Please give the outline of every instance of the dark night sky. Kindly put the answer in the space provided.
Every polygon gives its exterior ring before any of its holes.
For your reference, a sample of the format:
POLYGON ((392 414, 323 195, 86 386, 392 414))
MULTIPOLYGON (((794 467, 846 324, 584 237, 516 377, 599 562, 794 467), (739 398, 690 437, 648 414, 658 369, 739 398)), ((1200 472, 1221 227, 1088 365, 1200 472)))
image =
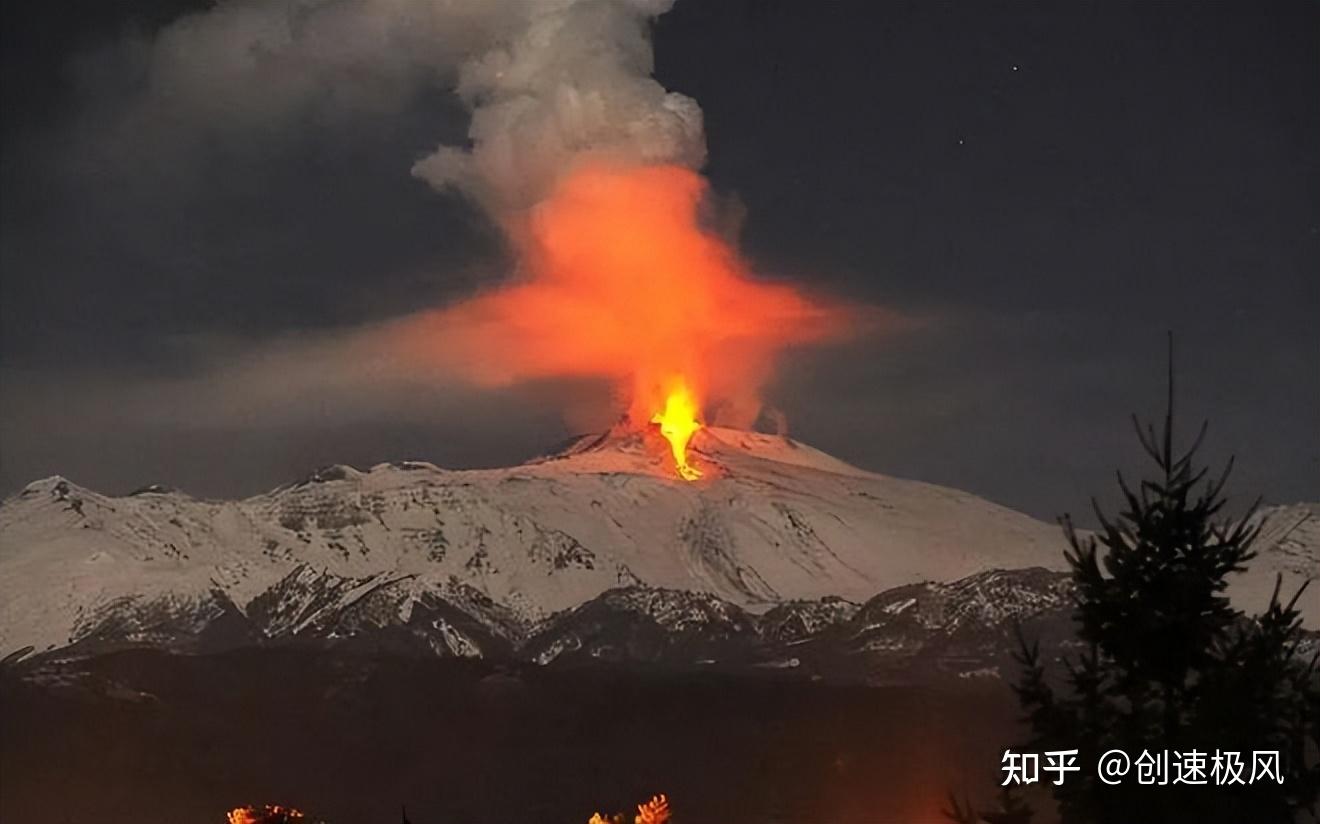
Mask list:
MULTIPOLYGON (((745 207, 741 246, 760 272, 923 320, 919 328, 787 358, 768 393, 801 439, 869 469, 968 489, 1042 517, 1085 509, 1090 493, 1108 495, 1114 468, 1137 466, 1128 413, 1160 414, 1165 330, 1174 330, 1179 351, 1179 401, 1188 425, 1211 419, 1209 458, 1238 454, 1237 493, 1283 502, 1320 497, 1320 5, 1310 2, 959 4, 681 0, 655 27, 657 79, 702 104, 710 153, 706 171, 720 195, 745 207)), ((3 15, 3 151, 0 174, 0 493, 54 472, 111 493, 158 481, 201 495, 253 494, 326 463, 421 458, 447 466, 497 465, 523 459, 567 434, 559 405, 581 388, 539 385, 498 392, 421 384, 385 394, 340 378, 302 381, 303 361, 262 354, 466 296, 504 266, 500 237, 476 209, 409 176, 412 160, 467 133, 467 113, 448 92, 410 78, 368 104, 320 105, 274 115, 235 96, 187 113, 161 106, 132 118, 141 84, 140 45, 193 4, 135 0, 124 3, 5 4, 3 15), (227 390, 215 370, 255 357, 285 392, 227 390)))

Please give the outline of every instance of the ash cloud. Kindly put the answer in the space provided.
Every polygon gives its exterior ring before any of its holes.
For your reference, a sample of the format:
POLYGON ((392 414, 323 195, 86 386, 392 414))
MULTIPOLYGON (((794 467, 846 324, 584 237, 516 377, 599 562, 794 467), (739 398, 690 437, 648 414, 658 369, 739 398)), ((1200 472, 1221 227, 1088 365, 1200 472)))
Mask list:
POLYGON ((467 194, 500 221, 548 197, 556 182, 584 157, 619 165, 673 164, 697 170, 707 156, 700 108, 692 98, 667 90, 651 77, 654 66, 648 27, 650 20, 668 10, 671 3, 640 0, 568 0, 533 4, 521 31, 467 62, 461 68, 456 91, 472 111, 469 147, 443 145, 413 166, 413 174, 440 189, 453 188, 467 194))
POLYGON ((452 96, 469 114, 465 141, 443 133, 422 156, 396 158, 399 167, 438 190, 461 193, 512 236, 520 214, 549 195, 556 183, 584 159, 618 165, 674 164, 696 171, 706 160, 702 113, 695 100, 665 88, 653 78, 652 21, 672 8, 673 0, 287 0, 228 0, 205 12, 185 15, 148 38, 131 37, 118 49, 101 52, 81 62, 82 82, 97 95, 112 98, 97 130, 75 152, 83 164, 128 166, 149 176, 176 174, 181 164, 161 164, 161 160, 212 147, 214 135, 243 137, 237 143, 282 140, 290 124, 317 129, 342 128, 352 117, 388 117, 417 104, 428 93, 452 96), (99 77, 126 74, 138 79, 114 95, 99 77))
MULTIPOLYGON (((815 309, 789 292, 745 278, 734 251, 707 237, 695 214, 706 188, 694 174, 707 157, 701 111, 695 100, 667 90, 655 80, 650 24, 673 4, 654 0, 535 0, 438 4, 396 0, 259 4, 232 0, 207 13, 186 17, 164 28, 148 49, 147 95, 134 116, 150 117, 159 106, 173 107, 216 129, 270 125, 290 116, 388 107, 427 82, 451 90, 471 113, 466 142, 447 140, 412 165, 412 174, 439 190, 457 192, 476 205, 503 231, 513 256, 513 280, 535 282, 555 300, 523 300, 476 340, 461 306, 453 313, 418 316, 441 350, 477 352, 449 369, 448 377, 471 378, 473 360, 501 360, 495 367, 526 380, 587 377, 619 382, 621 405, 653 404, 658 385, 683 380, 713 388, 712 372, 737 389, 707 399, 743 410, 738 419, 751 421, 759 408, 759 391, 778 349, 800 332, 815 309), (576 223, 584 244, 567 261, 547 245, 548 204, 562 201, 565 182, 584 173, 599 188, 625 189, 612 206, 633 213, 655 200, 669 205, 625 226, 599 207, 576 223), (627 317, 648 333, 649 349, 620 364, 617 341, 581 331, 603 329, 627 317), (547 368, 527 368, 547 348, 575 363, 547 368), (776 324, 754 313, 775 301, 794 307, 776 324), (716 345, 741 353, 722 369, 710 367, 716 345), (601 174, 604 168, 682 170, 640 175, 624 186, 628 172, 601 174), (664 293, 671 307, 660 320, 643 310, 664 293), (711 294, 740 294, 741 300, 714 301, 711 294), (631 257, 607 252, 621 244, 632 250, 631 257), (692 212, 691 219, 669 220, 671 211, 692 212), (570 305, 579 318, 559 317, 570 305)), ((579 182, 576 197, 596 201, 579 182)), ((645 421, 650 414, 633 409, 632 418, 645 421)), ((422 297, 413 312, 430 308, 422 297)))
MULTIPOLYGON (((705 156, 700 111, 692 100, 666 91, 651 77, 650 23, 673 3, 633 0, 227 0, 207 9, 76 49, 66 66, 70 109, 40 128, 6 129, 4 266, 11 270, 54 272, 7 284, 9 296, 67 324, 77 353, 111 354, 92 338, 113 334, 124 351, 151 352, 154 336, 203 333, 267 335, 384 320, 453 300, 509 275, 509 209, 538 199, 580 152, 697 167, 705 156), (88 296, 113 288, 126 298, 93 304, 88 296), (437 197, 421 180, 457 195, 437 197)), ((6 353, 50 361, 33 313, 4 310, 6 353)))
POLYGON ((203 12, 184 15, 150 36, 130 35, 117 47, 85 57, 80 65, 84 82, 96 86, 95 74, 112 62, 130 70, 132 102, 121 124, 125 130, 148 126, 153 119, 165 126, 191 125, 210 130, 252 130, 271 132, 290 117, 387 110, 401 106, 420 86, 452 87, 459 66, 472 55, 473 43, 491 42, 516 28, 527 12, 528 0, 456 0, 444 3, 412 0, 226 0, 203 12))
MULTIPOLYGON (((6 268, 60 267, 49 275, 5 284, 22 304, 48 306, 47 317, 5 315, 6 361, 0 367, 10 397, 0 412, 7 434, 32 445, 7 462, 6 484, 54 470, 136 474, 137 459, 88 449, 99 461, 60 459, 36 440, 44 430, 63 430, 66 445, 112 429, 139 440, 167 434, 364 426, 374 422, 463 432, 473 410, 490 429, 517 430, 522 452, 560 438, 563 414, 573 426, 600 426, 612 420, 613 396, 604 382, 563 376, 557 389, 533 377, 499 394, 535 398, 518 414, 455 378, 463 372, 399 357, 390 347, 413 315, 508 277, 511 264, 455 206, 474 204, 500 229, 511 234, 511 214, 541 199, 580 158, 700 167, 706 155, 700 108, 654 81, 649 24, 673 5, 669 0, 227 0, 145 30, 133 30, 74 53, 67 66, 76 107, 45 134, 34 129, 4 161, 5 178, 23 191, 47 190, 42 207, 82 217, 70 236, 25 231, 33 211, 7 209, 5 257, 6 268), (55 318, 72 332, 53 349, 41 345, 36 326, 55 318), (455 239, 459 251, 432 252, 421 243, 429 219, 436 236, 455 239), (459 196, 438 199, 422 182, 459 196), (97 300, 111 290, 123 299, 97 300)), ((477 463, 508 459, 473 454, 461 460, 477 463)))
MULTIPOLYGON (((161 165, 161 151, 173 161, 218 139, 257 144, 284 139, 291 128, 340 129, 354 117, 388 116, 406 110, 425 94, 455 95, 471 113, 466 145, 452 145, 448 135, 434 135, 428 155, 397 158, 399 167, 438 188, 462 191, 497 216, 530 205, 547 193, 558 175, 583 153, 597 153, 621 162, 665 162, 698 168, 706 158, 701 111, 693 99, 666 90, 652 78, 651 21, 671 8, 670 0, 227 0, 205 11, 186 14, 149 35, 137 31, 75 60, 75 78, 94 110, 72 148, 79 164, 128 163, 144 174, 161 165)), ((240 144, 224 151, 248 151, 240 144)))

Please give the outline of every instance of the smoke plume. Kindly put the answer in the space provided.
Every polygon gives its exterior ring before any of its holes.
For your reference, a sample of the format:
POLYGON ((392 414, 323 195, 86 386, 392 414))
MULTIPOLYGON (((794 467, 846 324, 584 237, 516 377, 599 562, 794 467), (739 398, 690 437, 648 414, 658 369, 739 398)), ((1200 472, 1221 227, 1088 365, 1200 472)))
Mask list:
POLYGON ((708 188, 697 172, 706 158, 701 112, 694 100, 664 89, 654 78, 649 23, 672 4, 654 0, 566 0, 534 5, 523 30, 463 65, 457 90, 472 111, 469 147, 443 146, 413 166, 413 173, 440 189, 455 188, 477 202, 506 232, 520 264, 516 283, 427 316, 412 332, 412 347, 483 383, 505 384, 537 378, 604 377, 614 381, 632 422, 646 423, 673 390, 692 391, 709 414, 730 425, 751 425, 760 411, 759 391, 780 348, 836 335, 845 326, 843 313, 811 302, 787 286, 756 282, 731 246, 701 224, 708 188))
POLYGON ((652 78, 653 60, 648 28, 651 20, 673 5, 669 0, 532 0, 520 32, 462 65, 456 90, 472 111, 471 148, 444 146, 412 167, 414 174, 439 188, 453 187, 471 196, 498 220, 504 221, 545 198, 559 179, 587 155, 621 165, 675 164, 696 170, 706 159, 701 111, 693 99, 666 90, 652 78))
MULTIPOLYGON (((436 365, 485 386, 545 378, 608 379, 634 422, 644 423, 677 384, 692 392, 706 413, 730 424, 749 425, 760 410, 759 394, 780 349, 836 335, 848 326, 846 313, 810 300, 789 286, 756 280, 733 248, 709 228, 709 190, 699 171, 707 157, 701 111, 694 100, 666 89, 653 78, 652 22, 672 6, 672 0, 231 0, 167 26, 146 48, 147 92, 141 112, 223 128, 258 123, 268 131, 284 117, 306 116, 326 124, 340 111, 387 111, 426 86, 452 90, 471 112, 467 145, 442 145, 412 164, 412 174, 440 191, 456 192, 479 207, 504 233, 516 267, 501 285, 451 307, 418 313, 391 326, 389 337, 421 375, 436 365)), ((124 128, 135 146, 142 131, 131 117, 124 128)))
POLYGON ((428 315, 409 327, 409 351, 423 353, 484 384, 503 385, 532 379, 560 377, 605 377, 615 381, 633 423, 645 423, 679 384, 692 391, 721 423, 749 426, 759 413, 758 389, 769 376, 774 354, 787 345, 822 340, 838 334, 845 312, 810 301, 788 286, 754 281, 732 248, 699 226, 699 208, 707 189, 703 179, 693 171, 674 165, 627 166, 597 161, 578 165, 529 213, 521 246, 529 278, 428 315))

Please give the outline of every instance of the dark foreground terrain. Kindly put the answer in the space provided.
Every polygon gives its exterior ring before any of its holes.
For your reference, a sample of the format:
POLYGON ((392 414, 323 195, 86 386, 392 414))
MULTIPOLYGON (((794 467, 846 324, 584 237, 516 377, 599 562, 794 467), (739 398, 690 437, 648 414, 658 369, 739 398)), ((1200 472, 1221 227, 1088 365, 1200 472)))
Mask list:
POLYGON ((968 789, 983 800, 991 794, 1003 745, 1014 737, 1016 709, 1009 691, 997 681, 965 687, 847 687, 788 680, 595 668, 499 668, 477 662, 400 657, 353 656, 305 649, 263 649, 196 657, 130 650, 75 663, 30 664, 0 673, 0 821, 15 824, 223 824, 225 810, 245 803, 289 803, 333 824, 397 823, 403 802, 414 824, 465 822, 584 824, 593 811, 620 811, 658 791, 673 800, 676 822, 936 822, 948 788, 968 789))

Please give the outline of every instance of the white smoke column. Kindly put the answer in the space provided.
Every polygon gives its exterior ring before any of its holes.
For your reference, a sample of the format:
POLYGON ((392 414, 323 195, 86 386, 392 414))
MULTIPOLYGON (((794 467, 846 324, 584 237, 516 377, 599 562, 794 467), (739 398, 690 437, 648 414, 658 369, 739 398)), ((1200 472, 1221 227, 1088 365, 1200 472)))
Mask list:
POLYGON ((129 38, 127 59, 145 69, 141 98, 122 126, 130 135, 154 123, 172 128, 188 123, 203 129, 274 128, 285 118, 339 113, 386 112, 404 108, 417 90, 429 86, 456 91, 472 111, 471 148, 443 147, 414 165, 414 174, 439 188, 456 187, 498 215, 527 206, 547 193, 556 178, 581 154, 596 152, 624 162, 663 162, 698 168, 706 156, 700 110, 692 99, 665 91, 652 77, 651 21, 671 8, 673 0, 222 0, 206 11, 183 15, 146 41, 129 38))
POLYGON ((672 7, 672 0, 529 0, 525 24, 515 35, 462 65, 457 91, 473 112, 470 130, 471 148, 444 146, 415 164, 412 173, 440 189, 452 187, 470 196, 508 229, 510 220, 545 197, 559 179, 585 157, 625 165, 663 163, 699 169, 706 154, 700 107, 690 97, 667 91, 652 78, 653 54, 649 36, 650 21, 672 7))
POLYGON ((130 35, 122 44, 121 65, 140 66, 143 73, 139 97, 129 104, 124 130, 197 128, 204 130, 247 130, 259 134, 312 114, 311 122, 327 122, 324 116, 365 112, 389 113, 406 107, 416 92, 427 87, 454 88, 460 66, 523 30, 538 0, 221 0, 207 10, 183 15, 148 38, 130 35))
POLYGON ((550 193, 556 183, 584 157, 621 165, 669 164, 698 170, 706 156, 701 110, 693 99, 666 90, 651 76, 654 68, 650 29, 653 20, 670 9, 674 0, 223 0, 207 11, 185 15, 160 30, 149 42, 129 41, 131 60, 145 67, 143 93, 115 124, 118 148, 145 154, 149 167, 160 150, 149 138, 157 129, 277 134, 291 122, 332 124, 338 115, 403 111, 426 86, 455 91, 471 112, 468 146, 442 146, 412 165, 413 174, 436 188, 461 191, 516 238, 518 216, 550 193))
POLYGON ((456 189, 480 205, 508 236, 520 270, 505 285, 420 317, 400 346, 480 383, 499 386, 541 379, 605 378, 616 387, 616 400, 634 426, 645 427, 678 396, 702 419, 748 428, 760 414, 762 390, 782 349, 840 339, 853 325, 850 312, 808 297, 791 286, 758 281, 734 248, 704 223, 709 187, 698 172, 706 156, 701 110, 693 99, 664 89, 654 78, 650 23, 672 6, 672 0, 531 0, 524 27, 462 64, 456 91, 472 112, 468 147, 443 146, 414 165, 413 173, 439 189, 456 189))
POLYGON ((120 127, 123 142, 160 169, 186 168, 183 162, 159 163, 160 148, 144 138, 151 124, 196 131, 198 146, 208 148, 212 129, 275 137, 309 125, 333 129, 340 117, 390 115, 429 100, 425 89, 452 90, 471 112, 466 145, 443 145, 412 164, 412 173, 437 189, 458 192, 480 207, 507 235, 517 268, 501 285, 449 306, 415 312, 355 343, 345 362, 379 364, 382 346, 413 374, 456 376, 487 386, 561 379, 607 381, 634 422, 645 424, 678 388, 692 395, 712 420, 747 426, 760 414, 761 393, 783 348, 832 341, 853 327, 851 313, 809 297, 791 286, 758 281, 732 246, 707 226, 708 186, 698 172, 707 157, 701 111, 695 100, 667 90, 653 78, 652 23, 673 6, 673 0, 224 0, 205 12, 186 16, 165 27, 143 48, 144 96, 120 127))

